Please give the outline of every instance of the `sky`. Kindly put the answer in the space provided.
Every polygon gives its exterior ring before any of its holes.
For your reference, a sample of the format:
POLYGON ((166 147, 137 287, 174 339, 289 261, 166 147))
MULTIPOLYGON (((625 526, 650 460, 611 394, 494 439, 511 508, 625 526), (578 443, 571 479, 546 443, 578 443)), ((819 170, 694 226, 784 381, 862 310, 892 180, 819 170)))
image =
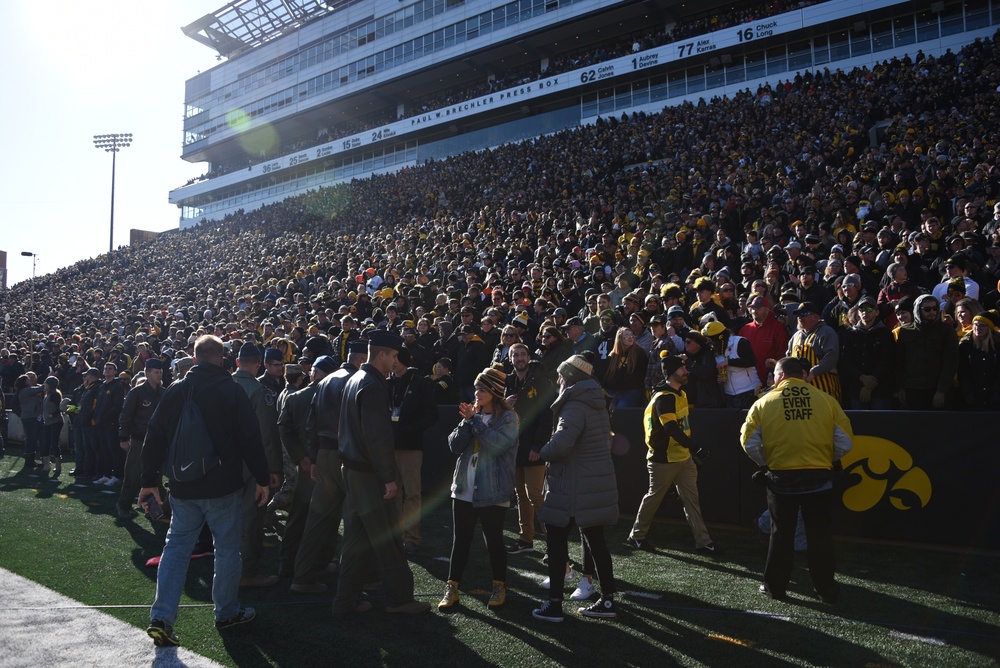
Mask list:
POLYGON ((3 155, 0 159, 0 250, 7 251, 8 287, 32 277, 32 258, 19 255, 24 251, 37 253, 37 276, 109 250, 112 155, 93 146, 96 134, 133 133, 132 145, 118 152, 115 183, 114 246, 127 245, 131 228, 160 232, 179 227, 180 209, 168 203, 168 192, 207 170, 207 164, 182 161, 184 81, 218 64, 215 51, 185 36, 180 28, 226 5, 226 0, 170 0, 162 3, 143 0, 100 0, 88 2, 12 0, 4 6, 5 36, 0 42, 0 61, 5 64, 0 80, 6 102, 0 105, 0 127, 4 128, 3 155))

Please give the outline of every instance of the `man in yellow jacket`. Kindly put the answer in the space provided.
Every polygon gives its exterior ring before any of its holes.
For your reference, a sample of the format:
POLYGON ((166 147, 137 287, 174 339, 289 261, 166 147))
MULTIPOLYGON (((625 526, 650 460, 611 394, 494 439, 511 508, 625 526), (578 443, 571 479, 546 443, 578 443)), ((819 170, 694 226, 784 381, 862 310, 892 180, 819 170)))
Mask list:
POLYGON ((824 602, 834 603, 840 588, 834 580, 835 560, 831 529, 831 510, 833 498, 833 465, 852 448, 853 434, 850 422, 840 405, 833 397, 804 381, 809 367, 798 358, 784 357, 775 366, 775 387, 752 406, 741 430, 741 442, 745 451, 756 463, 767 467, 767 499, 771 517, 771 534, 761 593, 775 599, 784 600, 793 564, 795 530, 798 513, 801 507, 808 541, 808 564, 815 591, 824 602))

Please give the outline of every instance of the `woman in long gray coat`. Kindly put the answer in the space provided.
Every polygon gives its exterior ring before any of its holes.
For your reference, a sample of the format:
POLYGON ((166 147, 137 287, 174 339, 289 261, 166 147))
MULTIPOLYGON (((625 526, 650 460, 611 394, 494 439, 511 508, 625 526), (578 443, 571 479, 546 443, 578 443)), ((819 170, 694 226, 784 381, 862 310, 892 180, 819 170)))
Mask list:
POLYGON ((616 589, 610 552, 604 534, 604 526, 614 524, 619 516, 617 486, 610 450, 611 428, 604 392, 592 375, 593 365, 582 355, 574 355, 558 366, 558 372, 561 391, 552 408, 555 424, 553 435, 538 455, 547 462, 546 486, 543 506, 538 518, 546 525, 550 587, 550 598, 532 613, 537 620, 563 622, 562 596, 565 573, 564 568, 568 560, 568 536, 574 524, 578 525, 593 558, 602 593, 598 601, 591 606, 577 609, 582 616, 613 619, 617 616, 614 599, 616 589))

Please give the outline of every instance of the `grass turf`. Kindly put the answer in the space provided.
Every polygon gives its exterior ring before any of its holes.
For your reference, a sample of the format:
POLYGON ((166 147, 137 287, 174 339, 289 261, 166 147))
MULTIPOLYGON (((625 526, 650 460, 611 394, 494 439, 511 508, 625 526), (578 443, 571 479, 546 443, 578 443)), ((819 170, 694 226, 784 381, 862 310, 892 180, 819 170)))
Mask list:
MULTIPOLYGON (((827 666, 988 666, 1000 662, 1000 621, 996 556, 927 552, 912 547, 839 542, 838 551, 841 600, 833 607, 813 599, 804 557, 798 559, 787 603, 770 601, 757 593, 765 553, 748 530, 713 527, 713 538, 728 549, 719 559, 695 553, 687 526, 676 523, 657 524, 651 533, 656 552, 636 552, 622 545, 630 523, 625 517, 609 532, 619 593, 619 619, 615 622, 590 620, 570 614, 562 625, 533 620, 530 610, 548 594, 538 584, 546 573, 538 552, 509 557, 508 604, 498 613, 486 609, 490 579, 485 548, 476 541, 457 612, 410 617, 385 614, 377 597, 372 613, 336 620, 330 612, 331 594, 299 597, 289 592, 287 579, 271 590, 242 590, 241 601, 258 609, 258 621, 219 633, 212 626, 210 558, 191 562, 184 600, 176 629, 184 646, 229 666, 383 665, 400 666, 682 665, 827 666)), ((65 471, 58 482, 19 473, 21 459, 10 455, 0 461, 0 565, 88 605, 107 606, 104 611, 138 627, 146 627, 156 573, 143 564, 162 547, 166 525, 145 520, 119 521, 114 518, 116 496, 90 484, 78 488, 65 471)), ((446 579, 451 536, 448 498, 425 499, 424 544, 411 561, 417 597, 436 605, 446 579)), ((267 536, 263 572, 277 572, 277 537, 267 536)), ((579 573, 567 579, 566 613, 581 605, 567 598, 579 573)), ((516 512, 508 513, 508 539, 515 538, 516 512)))

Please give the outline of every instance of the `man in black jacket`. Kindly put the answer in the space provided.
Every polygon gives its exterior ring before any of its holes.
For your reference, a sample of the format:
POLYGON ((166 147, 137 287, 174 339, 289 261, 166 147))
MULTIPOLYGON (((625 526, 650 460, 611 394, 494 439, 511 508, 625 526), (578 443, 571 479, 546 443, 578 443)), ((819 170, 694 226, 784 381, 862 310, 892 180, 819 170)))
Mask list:
POLYGON ((94 483, 111 487, 119 483, 124 476, 125 452, 118 447, 118 425, 125 395, 126 387, 118 377, 118 367, 110 361, 103 366, 105 380, 100 388, 94 413, 98 447, 97 461, 98 465, 97 473, 102 476, 94 483))
POLYGON ((163 394, 162 379, 162 364, 159 359, 150 357, 146 360, 144 368, 145 379, 129 391, 125 398, 119 419, 119 438, 121 449, 127 453, 122 487, 117 506, 117 514, 120 519, 130 519, 136 515, 132 508, 132 503, 141 486, 141 469, 140 452, 149 422, 163 394))
POLYGON ((183 410, 188 388, 192 391, 191 400, 196 402, 220 463, 200 478, 189 482, 171 481, 171 521, 157 574, 156 596, 147 633, 157 646, 176 646, 179 640, 173 628, 192 550, 205 522, 211 526, 215 544, 213 595, 216 628, 221 629, 252 620, 256 614, 252 608, 239 606, 238 596, 241 574, 240 548, 243 530, 243 473, 245 467, 256 481, 256 494, 259 507, 265 506, 269 495, 269 471, 256 418, 248 397, 223 367, 224 351, 222 341, 215 336, 202 336, 195 343, 195 357, 198 362, 181 382, 174 383, 164 394, 149 422, 141 454, 142 468, 141 500, 151 496, 162 506, 159 484, 171 441, 183 410))
POLYGON ((552 416, 550 407, 556 397, 556 390, 539 362, 531 361, 528 346, 522 343, 511 345, 510 355, 514 370, 506 377, 506 399, 513 407, 519 418, 518 448, 515 471, 515 490, 518 502, 519 538, 507 548, 509 555, 532 551, 536 528, 535 519, 542 506, 545 471, 545 462, 540 459, 529 461, 529 454, 533 452, 537 454, 548 441, 552 430, 552 416))
POLYGON ((390 383, 391 415, 395 447, 395 456, 399 476, 397 483, 400 490, 396 497, 396 505, 402 529, 403 549, 407 555, 416 554, 421 542, 420 522, 422 494, 421 473, 423 457, 423 434, 438 420, 438 415, 433 384, 414 367, 410 366, 411 358, 409 352, 404 347, 399 353, 390 383))
POLYGON ((403 343, 399 335, 375 330, 369 337, 369 361, 347 381, 342 402, 338 438, 346 491, 344 510, 344 540, 337 594, 333 604, 334 615, 368 611, 372 604, 360 601, 362 577, 369 548, 378 564, 385 590, 387 612, 412 614, 430 611, 430 604, 413 600, 413 575, 403 551, 394 501, 397 490, 398 470, 395 461, 394 443, 389 406, 389 386, 387 377, 393 368, 403 343))

